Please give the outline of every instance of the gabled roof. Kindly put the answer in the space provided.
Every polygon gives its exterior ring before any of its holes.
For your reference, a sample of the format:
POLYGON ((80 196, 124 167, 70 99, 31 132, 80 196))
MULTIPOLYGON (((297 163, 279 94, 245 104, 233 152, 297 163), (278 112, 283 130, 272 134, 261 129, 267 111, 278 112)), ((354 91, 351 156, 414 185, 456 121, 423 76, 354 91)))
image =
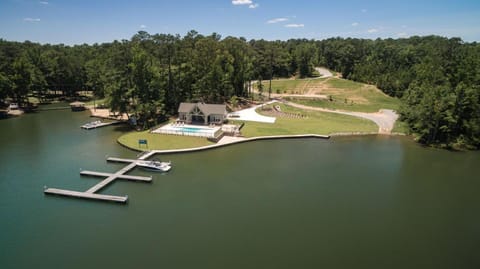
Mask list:
POLYGON ((218 114, 222 115, 226 113, 226 105, 222 104, 215 104, 195 103, 181 103, 178 110, 179 113, 188 113, 192 111, 195 107, 198 107, 205 115, 218 114))
POLYGON ((197 105, 194 103, 185 103, 181 102, 178 111, 180 113, 187 113, 193 110, 193 108, 197 105))

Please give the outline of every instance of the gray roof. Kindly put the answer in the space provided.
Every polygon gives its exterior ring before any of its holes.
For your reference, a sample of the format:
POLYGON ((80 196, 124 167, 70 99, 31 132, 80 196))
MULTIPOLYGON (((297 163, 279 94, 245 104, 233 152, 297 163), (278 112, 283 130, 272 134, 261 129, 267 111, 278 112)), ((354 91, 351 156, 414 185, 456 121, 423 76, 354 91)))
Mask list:
POLYGON ((195 103, 181 103, 178 110, 179 113, 186 113, 190 112, 197 106, 205 115, 218 114, 222 115, 226 113, 226 105, 222 104, 215 104, 195 103))

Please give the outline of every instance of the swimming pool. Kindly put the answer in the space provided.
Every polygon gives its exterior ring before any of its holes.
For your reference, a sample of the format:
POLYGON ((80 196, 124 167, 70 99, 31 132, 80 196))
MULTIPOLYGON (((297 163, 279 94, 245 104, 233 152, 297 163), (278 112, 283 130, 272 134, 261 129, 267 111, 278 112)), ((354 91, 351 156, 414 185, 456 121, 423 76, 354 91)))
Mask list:
POLYGON ((213 138, 217 136, 221 131, 221 127, 210 127, 190 125, 180 125, 168 124, 161 127, 151 132, 154 133, 167 134, 176 135, 193 136, 202 137, 213 138))

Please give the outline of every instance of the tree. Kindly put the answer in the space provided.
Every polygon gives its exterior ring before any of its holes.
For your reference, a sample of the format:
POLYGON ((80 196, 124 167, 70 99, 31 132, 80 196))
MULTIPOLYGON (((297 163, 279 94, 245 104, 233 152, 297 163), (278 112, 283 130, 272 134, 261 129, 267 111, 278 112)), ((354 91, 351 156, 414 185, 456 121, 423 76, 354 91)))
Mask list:
POLYGON ((11 83, 11 94, 16 102, 22 104, 27 96, 27 95, 31 90, 33 83, 33 65, 29 61, 25 54, 23 54, 13 62, 12 67, 13 74, 11 75, 9 79, 11 83))
POLYGON ((155 66, 153 57, 149 56, 145 51, 137 45, 132 48, 132 54, 133 56, 132 61, 129 65, 131 72, 132 90, 131 95, 137 117, 137 122, 143 123, 143 129, 149 127, 149 121, 151 121, 155 124, 157 124, 157 120, 159 116, 163 115, 163 110, 164 92, 161 88, 161 84, 157 67, 155 66))
POLYGON ((314 65, 313 66, 313 61, 315 57, 316 49, 313 44, 305 43, 307 44, 302 44, 298 46, 297 47, 295 51, 296 59, 298 65, 299 73, 300 77, 303 78, 312 76, 313 69, 314 65))

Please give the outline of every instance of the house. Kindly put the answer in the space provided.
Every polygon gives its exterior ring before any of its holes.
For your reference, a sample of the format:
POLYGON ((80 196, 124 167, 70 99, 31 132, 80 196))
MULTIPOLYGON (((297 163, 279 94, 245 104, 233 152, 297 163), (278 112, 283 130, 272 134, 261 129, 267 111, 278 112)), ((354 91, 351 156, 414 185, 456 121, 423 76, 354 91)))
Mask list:
POLYGON ((179 120, 188 124, 194 123, 207 125, 210 124, 222 124, 226 118, 227 114, 226 105, 198 103, 181 103, 178 110, 179 120))

